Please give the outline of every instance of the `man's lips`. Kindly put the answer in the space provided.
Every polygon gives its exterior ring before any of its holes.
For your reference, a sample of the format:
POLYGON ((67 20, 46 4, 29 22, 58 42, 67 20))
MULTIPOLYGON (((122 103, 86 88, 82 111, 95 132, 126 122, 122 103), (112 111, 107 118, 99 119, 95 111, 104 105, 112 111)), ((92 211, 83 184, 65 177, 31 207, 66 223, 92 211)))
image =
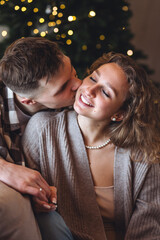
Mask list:
POLYGON ((93 106, 85 96, 81 94, 80 96, 80 100, 86 105, 92 107, 93 107, 93 106))

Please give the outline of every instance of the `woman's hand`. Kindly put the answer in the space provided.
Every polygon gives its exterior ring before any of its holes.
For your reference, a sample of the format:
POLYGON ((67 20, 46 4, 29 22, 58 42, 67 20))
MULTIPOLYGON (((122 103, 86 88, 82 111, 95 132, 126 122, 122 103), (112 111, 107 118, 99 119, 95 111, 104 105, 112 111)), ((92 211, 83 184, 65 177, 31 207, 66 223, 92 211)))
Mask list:
MULTIPOLYGON (((49 197, 47 198, 46 196, 46 201, 43 201, 41 200, 37 197, 32 197, 33 207, 36 212, 49 212, 55 210, 56 210, 57 206, 57 190, 54 186, 50 186, 50 192, 51 192, 49 197)), ((42 190, 43 192, 43 189, 42 190)))

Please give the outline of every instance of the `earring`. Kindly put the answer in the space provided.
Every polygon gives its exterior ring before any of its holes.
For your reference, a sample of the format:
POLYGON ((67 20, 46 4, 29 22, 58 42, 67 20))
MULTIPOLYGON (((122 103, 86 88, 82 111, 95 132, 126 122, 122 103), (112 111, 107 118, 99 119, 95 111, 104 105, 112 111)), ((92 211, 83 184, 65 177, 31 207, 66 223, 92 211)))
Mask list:
POLYGON ((113 116, 112 121, 116 121, 116 118, 114 117, 113 116))

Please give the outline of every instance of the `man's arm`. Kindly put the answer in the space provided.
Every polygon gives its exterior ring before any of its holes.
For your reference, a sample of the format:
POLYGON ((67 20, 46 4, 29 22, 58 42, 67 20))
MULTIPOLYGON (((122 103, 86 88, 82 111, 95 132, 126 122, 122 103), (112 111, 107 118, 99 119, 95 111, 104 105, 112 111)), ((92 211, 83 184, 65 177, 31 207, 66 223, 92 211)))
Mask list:
POLYGON ((0 181, 4 182, 4 183, 13 188, 21 193, 25 194, 29 194, 39 198, 44 201, 48 202, 48 199, 50 195, 51 194, 49 185, 47 183, 43 178, 39 172, 29 168, 11 163, 4 160, 5 159, 0 158, 0 181), (42 191, 39 190, 42 189, 42 191))

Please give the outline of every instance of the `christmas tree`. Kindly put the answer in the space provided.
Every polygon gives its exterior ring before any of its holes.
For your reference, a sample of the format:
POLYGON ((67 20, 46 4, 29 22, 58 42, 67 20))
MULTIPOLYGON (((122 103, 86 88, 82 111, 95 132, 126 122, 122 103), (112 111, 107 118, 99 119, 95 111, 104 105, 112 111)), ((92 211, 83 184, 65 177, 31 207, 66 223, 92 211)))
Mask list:
MULTIPOLYGON (((73 0, 59 0, 55 1, 51 0, 43 0, 39 1, 35 0, 0 0, 0 25, 4 27, 2 33, 3 39, 0 43, 0 58, 3 55, 5 48, 15 40, 22 37, 33 36, 41 36, 59 42, 62 49, 72 60, 72 62, 78 73, 81 77, 87 67, 89 67, 91 63, 105 52, 112 51, 119 52, 127 54, 135 59, 141 59, 146 57, 142 52, 135 49, 131 42, 133 35, 130 30, 129 24, 129 20, 132 14, 131 10, 129 8, 129 4, 124 0, 83 0, 79 1, 73 0)), ((151 71, 145 66, 147 72, 151 71)))

